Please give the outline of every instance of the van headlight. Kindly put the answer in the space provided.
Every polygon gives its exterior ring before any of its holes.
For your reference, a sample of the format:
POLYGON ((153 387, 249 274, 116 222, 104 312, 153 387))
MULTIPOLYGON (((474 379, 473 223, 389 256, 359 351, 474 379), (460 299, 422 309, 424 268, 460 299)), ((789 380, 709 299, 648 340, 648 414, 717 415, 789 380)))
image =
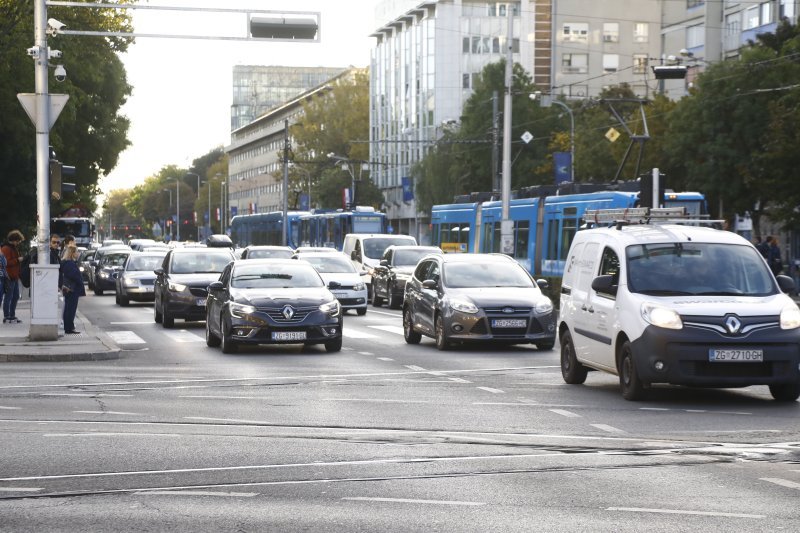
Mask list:
POLYGON ((333 301, 320 305, 319 309, 324 313, 328 314, 333 317, 338 316, 340 312, 340 305, 337 299, 333 301))
POLYGON ((452 310, 458 311, 463 313, 472 314, 478 313, 479 309, 472 303, 464 300, 452 299, 449 303, 452 310))
POLYGON ((546 297, 541 298, 536 304, 534 309, 537 314, 545 314, 550 313, 553 309, 553 305, 551 300, 546 297))
POLYGON ((241 304, 234 302, 230 302, 229 307, 231 316, 238 318, 246 318, 246 316, 252 314, 256 312, 256 308, 254 306, 241 304))
POLYGON ((682 329, 683 325, 679 314, 675 311, 671 309, 650 303, 643 303, 641 309, 641 314, 645 321, 655 326, 667 329, 682 329))
POLYGON ((795 329, 800 327, 800 310, 796 304, 793 303, 783 308, 780 317, 780 325, 781 329, 795 329))

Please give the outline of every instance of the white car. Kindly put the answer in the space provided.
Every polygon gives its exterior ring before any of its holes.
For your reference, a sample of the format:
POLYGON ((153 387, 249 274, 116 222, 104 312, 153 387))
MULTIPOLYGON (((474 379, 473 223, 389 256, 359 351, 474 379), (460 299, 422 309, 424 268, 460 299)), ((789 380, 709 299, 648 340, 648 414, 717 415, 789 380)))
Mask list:
POLYGON ((687 224, 643 224, 626 222, 607 227, 578 231, 571 245, 562 282, 558 333, 561 343, 561 367, 564 380, 571 384, 584 383, 589 369, 618 374, 623 397, 631 401, 644 398, 650 385, 656 383, 708 387, 739 387, 766 384, 777 401, 795 401, 800 395, 800 309, 786 293, 794 292, 795 282, 788 276, 774 276, 755 247, 744 238, 732 232, 687 224))
POLYGON ((327 286, 332 281, 338 282, 341 286, 331 291, 339 302, 343 311, 350 309, 355 310, 358 315, 365 315, 367 311, 368 294, 366 285, 350 259, 342 253, 316 252, 294 254, 293 258, 307 261, 315 268, 327 286))

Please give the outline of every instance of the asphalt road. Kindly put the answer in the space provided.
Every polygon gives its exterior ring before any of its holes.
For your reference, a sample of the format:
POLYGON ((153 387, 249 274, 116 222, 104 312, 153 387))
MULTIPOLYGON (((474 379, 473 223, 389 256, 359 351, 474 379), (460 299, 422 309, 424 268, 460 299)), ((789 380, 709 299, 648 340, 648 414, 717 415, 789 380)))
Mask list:
POLYGON ((699 531, 800 531, 800 403, 773 403, 766 386, 722 391, 660 387, 643 403, 624 402, 614 376, 591 372, 585 386, 564 385, 558 365, 558 349, 541 353, 532 346, 501 348, 478 346, 438 352, 430 338, 415 347, 404 344, 399 311, 371 308, 366 316, 346 315, 344 349, 331 355, 321 347, 258 347, 229 356, 205 346, 203 323, 178 323, 171 331, 153 323, 152 305, 115 306, 113 296, 82 298, 81 311, 126 349, 121 360, 99 362, 3 364, 0 380, 0 531, 699 531))

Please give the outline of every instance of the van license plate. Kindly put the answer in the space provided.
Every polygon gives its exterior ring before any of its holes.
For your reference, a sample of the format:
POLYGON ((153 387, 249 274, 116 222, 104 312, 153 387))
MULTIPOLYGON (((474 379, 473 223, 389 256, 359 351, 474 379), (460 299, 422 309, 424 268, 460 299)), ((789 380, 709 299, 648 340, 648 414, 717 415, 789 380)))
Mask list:
POLYGON ((495 319, 491 321, 491 328, 523 328, 527 326, 526 320, 522 319, 495 319))
POLYGON ((297 331, 295 332, 272 332, 272 340, 280 341, 295 340, 306 340, 306 331, 297 331))
POLYGON ((763 349, 709 349, 709 362, 763 362, 763 349))

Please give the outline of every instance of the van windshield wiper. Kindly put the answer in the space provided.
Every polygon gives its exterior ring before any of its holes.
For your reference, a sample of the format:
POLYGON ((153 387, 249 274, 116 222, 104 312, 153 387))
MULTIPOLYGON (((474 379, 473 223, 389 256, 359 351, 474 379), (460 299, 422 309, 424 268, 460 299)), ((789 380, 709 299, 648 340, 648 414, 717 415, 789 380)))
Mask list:
POLYGON ((739 290, 734 291, 710 291, 697 293, 697 295, 708 296, 739 296, 744 294, 744 292, 739 290))
POLYGON ((646 290, 641 290, 636 292, 642 294, 658 296, 691 296, 695 295, 695 293, 684 291, 680 291, 669 289, 650 289, 646 290))

